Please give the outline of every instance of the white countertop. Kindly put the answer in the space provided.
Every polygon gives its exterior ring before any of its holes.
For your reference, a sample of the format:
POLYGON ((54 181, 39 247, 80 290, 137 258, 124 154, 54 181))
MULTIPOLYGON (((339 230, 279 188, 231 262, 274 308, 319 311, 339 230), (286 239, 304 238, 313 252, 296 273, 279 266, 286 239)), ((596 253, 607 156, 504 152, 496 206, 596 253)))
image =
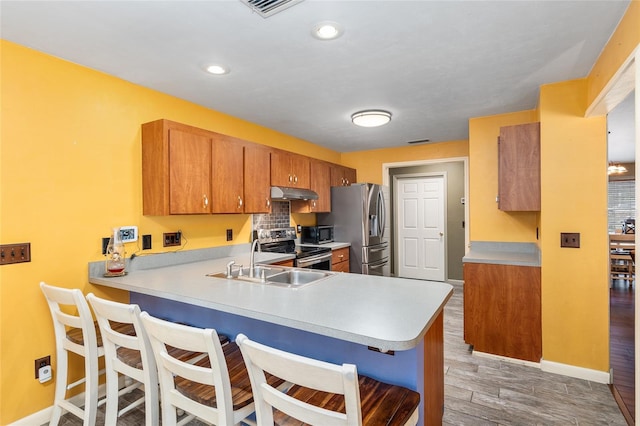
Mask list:
POLYGON ((471 247, 467 254, 463 257, 463 263, 480 263, 538 267, 541 267, 541 256, 540 251, 536 244, 532 243, 494 242, 475 241, 471 243, 471 247))
MULTIPOLYGON (((344 273, 335 273, 330 277, 301 288, 293 289, 264 284, 210 277, 205 274, 223 272, 228 261, 249 266, 249 253, 227 257, 133 271, 122 277, 105 278, 101 274, 91 273, 88 281, 92 283, 200 306, 374 347, 383 351, 412 349, 419 343, 453 292, 452 286, 445 283, 344 273)), ((282 255, 270 253, 256 253, 256 262, 273 263, 283 259, 282 255)))

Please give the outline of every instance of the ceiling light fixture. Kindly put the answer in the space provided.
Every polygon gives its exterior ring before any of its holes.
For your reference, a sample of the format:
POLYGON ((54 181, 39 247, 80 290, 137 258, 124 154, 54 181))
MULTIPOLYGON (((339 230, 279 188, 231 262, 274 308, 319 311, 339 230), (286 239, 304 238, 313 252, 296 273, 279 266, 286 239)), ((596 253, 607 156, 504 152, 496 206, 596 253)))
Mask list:
POLYGON ((351 119, 354 124, 363 127, 376 127, 384 125, 391 121, 391 113, 387 111, 381 110, 364 110, 352 114, 351 119))
POLYGON ((627 169, 623 166, 619 164, 617 165, 612 164, 614 163, 610 163, 608 167, 608 173, 609 175, 614 174, 619 174, 626 173, 627 169))
POLYGON ((342 35, 344 31, 340 25, 334 22, 324 21, 326 22, 321 22, 315 25, 312 31, 312 36, 320 40, 332 40, 338 38, 342 35))
POLYGON ((209 65, 211 66, 207 66, 206 71, 212 74, 217 75, 223 75, 229 73, 229 69, 223 66, 219 65, 209 65))

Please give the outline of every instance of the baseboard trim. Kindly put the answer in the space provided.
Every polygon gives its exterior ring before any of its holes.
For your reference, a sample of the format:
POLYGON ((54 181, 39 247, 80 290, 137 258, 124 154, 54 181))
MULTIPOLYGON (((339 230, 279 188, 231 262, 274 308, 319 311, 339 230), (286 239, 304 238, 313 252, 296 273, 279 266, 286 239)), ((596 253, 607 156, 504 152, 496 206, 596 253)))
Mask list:
POLYGON ((481 357, 488 358, 496 359, 514 364, 523 365, 531 367, 540 369, 540 363, 524 360, 513 358, 503 356, 499 355, 482 352, 474 350, 472 353, 473 355, 481 357))
POLYGON ((610 373, 608 372, 601 371, 554 362, 551 361, 541 360, 540 367, 542 371, 553 373, 576 378, 604 384, 611 384, 610 373))

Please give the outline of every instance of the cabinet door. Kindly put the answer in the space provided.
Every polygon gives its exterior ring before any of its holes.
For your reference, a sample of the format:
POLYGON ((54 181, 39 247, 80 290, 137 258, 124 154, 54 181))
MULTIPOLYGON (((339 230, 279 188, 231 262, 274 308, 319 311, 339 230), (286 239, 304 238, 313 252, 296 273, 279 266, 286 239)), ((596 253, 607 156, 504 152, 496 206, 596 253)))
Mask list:
POLYGON ((529 123, 521 125, 501 127, 498 144, 499 160, 499 209, 505 211, 540 211, 540 123, 529 123))
POLYGON ((330 167, 328 163, 317 161, 312 161, 310 165, 311 176, 310 177, 310 184, 311 190, 315 191, 319 196, 318 200, 314 200, 310 201, 310 208, 311 212, 331 212, 331 202, 330 167))
POLYGON ((271 185, 274 186, 293 187, 293 175, 291 169, 291 157, 287 152, 281 151, 273 151, 271 154, 271 168, 270 172, 271 176, 271 185))
POLYGON ((275 151, 271 153, 271 185, 276 186, 293 187, 309 189, 310 183, 309 158, 296 154, 283 151, 275 151))
POLYGON ((245 213, 271 213, 270 182, 271 167, 270 162, 270 150, 263 146, 251 143, 246 143, 244 150, 244 191, 245 197, 244 209, 245 213))
POLYGON ((211 140, 207 137, 175 129, 169 129, 169 184, 170 214, 187 214, 210 213, 211 159, 211 140))
POLYGON ((210 200, 211 210, 212 213, 240 213, 244 212, 244 187, 243 170, 244 166, 243 145, 243 141, 224 135, 216 135, 212 142, 212 154, 211 158, 212 170, 212 178, 211 182, 212 190, 212 195, 210 200))
POLYGON ((291 163, 292 171, 294 178, 294 187, 309 189, 310 187, 310 159, 304 156, 296 154, 291 154, 291 163))
POLYGON ((487 264, 464 263, 464 340, 478 351, 535 362, 539 362, 542 355, 541 320, 541 276, 539 267, 487 264))
POLYGON ((356 170, 346 167, 338 165, 331 165, 331 186, 348 186, 356 182, 356 170))

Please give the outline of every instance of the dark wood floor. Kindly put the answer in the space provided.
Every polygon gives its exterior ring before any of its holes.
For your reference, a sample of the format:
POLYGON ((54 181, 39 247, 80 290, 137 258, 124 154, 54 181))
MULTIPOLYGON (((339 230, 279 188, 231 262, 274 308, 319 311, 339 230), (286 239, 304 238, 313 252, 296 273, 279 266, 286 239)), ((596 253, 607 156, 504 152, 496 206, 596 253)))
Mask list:
POLYGON ((635 418, 635 390, 634 323, 634 309, 635 287, 630 287, 626 282, 615 280, 610 289, 610 347, 611 367, 613 371, 613 392, 623 412, 632 425, 635 418))
MULTIPOLYGON (((443 425, 600 425, 614 425, 623 426, 628 425, 607 385, 544 372, 538 368, 520 365, 495 359, 472 355, 463 340, 463 284, 454 283, 454 294, 445 307, 444 326, 445 338, 445 405, 443 425)), ((144 424, 144 405, 118 419, 118 426, 144 424)), ((81 426, 82 421, 70 414, 65 414, 60 426, 81 426)), ((99 408, 97 425, 104 425, 104 407, 99 408)), ((194 419, 188 426, 199 426, 204 424, 194 419)), ((120 399, 132 399, 133 394, 120 399)))

